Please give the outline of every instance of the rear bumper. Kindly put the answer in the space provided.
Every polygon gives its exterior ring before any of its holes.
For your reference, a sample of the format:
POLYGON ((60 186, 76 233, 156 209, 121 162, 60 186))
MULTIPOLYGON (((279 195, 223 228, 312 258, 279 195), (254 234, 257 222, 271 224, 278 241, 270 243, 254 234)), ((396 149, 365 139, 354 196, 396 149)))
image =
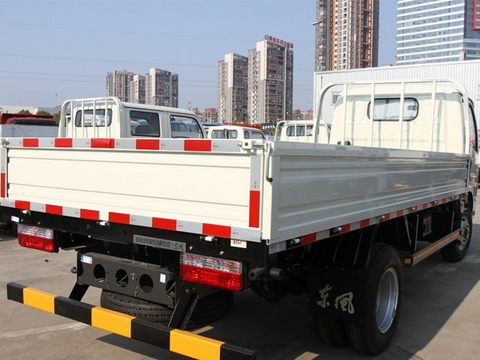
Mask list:
POLYGON ((211 339, 184 331, 167 327, 117 312, 92 305, 61 296, 56 295, 15 283, 8 283, 7 288, 7 298, 32 307, 84 323, 122 336, 147 343, 199 360, 227 360, 231 359, 240 360, 256 360, 256 352, 223 342, 211 339))

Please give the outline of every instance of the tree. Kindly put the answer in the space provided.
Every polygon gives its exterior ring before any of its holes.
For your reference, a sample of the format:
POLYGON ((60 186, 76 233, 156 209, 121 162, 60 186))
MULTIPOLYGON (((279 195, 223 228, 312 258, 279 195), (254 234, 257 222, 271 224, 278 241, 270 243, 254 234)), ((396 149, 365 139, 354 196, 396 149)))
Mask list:
POLYGON ((60 112, 58 112, 53 115, 53 120, 58 124, 60 120, 60 112))
POLYGON ((19 114, 31 114, 29 110, 22 110, 17 113, 19 114))
POLYGON ((51 115, 50 113, 42 110, 43 111, 39 111, 35 114, 38 115, 51 115))

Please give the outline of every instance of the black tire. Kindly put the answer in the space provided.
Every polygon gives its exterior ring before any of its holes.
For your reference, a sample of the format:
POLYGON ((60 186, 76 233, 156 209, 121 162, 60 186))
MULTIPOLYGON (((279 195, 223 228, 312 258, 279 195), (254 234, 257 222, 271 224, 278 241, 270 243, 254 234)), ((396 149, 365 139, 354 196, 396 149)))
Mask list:
POLYGON ((468 251, 470 245, 472 234, 472 216, 470 210, 466 209, 462 214, 461 223, 461 238, 453 242, 441 249, 441 254, 444 259, 449 262, 456 262, 460 261, 464 258, 468 251))
POLYGON ((344 321, 339 319, 329 318, 324 316, 318 315, 314 315, 314 319, 318 332, 319 336, 323 342, 330 346, 337 347, 347 347, 349 343, 346 332, 345 327, 344 321))
MULTIPOLYGON (((101 307, 119 312, 146 320, 157 324, 168 325, 174 309, 159 304, 105 290, 102 290, 101 299, 101 307)), ((230 312, 233 302, 233 293, 228 291, 221 291, 199 300, 193 313, 187 325, 187 329, 197 328, 209 324, 222 318, 230 312)))
POLYGON ((364 354, 372 355, 376 355, 383 351, 388 345, 394 334, 399 321, 403 289, 403 268, 399 257, 395 249, 391 245, 379 243, 374 245, 372 253, 372 258, 367 270, 364 301, 363 305, 366 314, 365 321, 350 322, 346 322, 347 336, 351 345, 358 351, 364 354))

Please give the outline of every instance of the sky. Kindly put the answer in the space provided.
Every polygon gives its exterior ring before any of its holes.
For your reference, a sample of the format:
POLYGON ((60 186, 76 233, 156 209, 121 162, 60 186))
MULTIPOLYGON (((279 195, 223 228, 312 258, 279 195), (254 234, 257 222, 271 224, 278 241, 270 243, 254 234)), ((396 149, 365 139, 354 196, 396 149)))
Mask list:
MULTIPOLYGON (((0 104, 45 107, 57 106, 67 99, 105 96, 106 74, 115 70, 126 70, 143 75, 155 67, 179 74, 179 108, 216 108, 217 84, 217 65, 227 53, 236 53, 244 56, 268 35, 293 43, 294 57, 294 109, 307 110, 313 107, 314 31, 315 0, 82 0, 0 0, 0 104)), ((380 0, 380 26, 379 65, 395 64, 396 0, 380 0)))

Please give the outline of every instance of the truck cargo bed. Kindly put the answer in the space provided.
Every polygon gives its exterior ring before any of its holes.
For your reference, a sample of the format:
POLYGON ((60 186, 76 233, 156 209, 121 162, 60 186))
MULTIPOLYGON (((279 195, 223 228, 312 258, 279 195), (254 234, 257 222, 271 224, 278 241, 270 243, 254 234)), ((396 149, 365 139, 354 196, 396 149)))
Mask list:
POLYGON ((70 142, 41 139, 37 141, 7 138, 8 145, 3 149, 2 188, 2 205, 62 215, 168 229, 258 242, 263 239, 272 244, 297 237, 329 230, 334 227, 379 216, 464 193, 470 158, 465 155, 435 152, 305 143, 267 142, 260 146, 245 145, 242 149, 235 140, 160 140, 153 146, 148 147, 134 139, 76 139, 70 142))

